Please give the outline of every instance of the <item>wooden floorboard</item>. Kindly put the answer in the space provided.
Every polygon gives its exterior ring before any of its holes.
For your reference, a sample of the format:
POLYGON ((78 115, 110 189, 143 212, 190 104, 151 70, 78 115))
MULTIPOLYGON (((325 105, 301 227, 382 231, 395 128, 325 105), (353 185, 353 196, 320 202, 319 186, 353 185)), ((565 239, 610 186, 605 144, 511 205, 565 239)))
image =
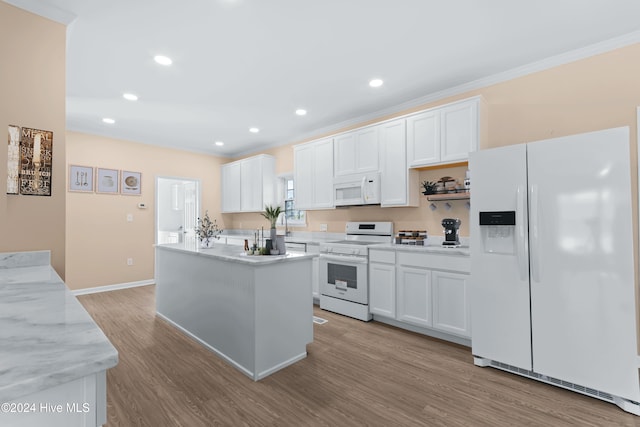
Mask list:
POLYGON ((155 315, 155 286, 150 286, 79 296, 80 300, 118 350, 120 362, 107 373, 108 426, 186 426, 544 426, 640 426, 640 418, 629 414, 609 403, 490 368, 474 367, 470 349, 375 322, 365 323, 315 308, 315 315, 330 321, 323 325, 314 324, 314 342, 307 347, 307 358, 258 382, 253 381, 155 315))

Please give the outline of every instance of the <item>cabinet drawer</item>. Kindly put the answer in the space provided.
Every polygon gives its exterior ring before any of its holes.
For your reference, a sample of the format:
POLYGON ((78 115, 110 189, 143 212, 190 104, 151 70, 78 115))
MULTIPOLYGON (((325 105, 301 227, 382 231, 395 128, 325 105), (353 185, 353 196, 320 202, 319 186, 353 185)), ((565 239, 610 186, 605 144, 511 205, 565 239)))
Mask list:
POLYGON ((370 262, 385 263, 391 264, 395 264, 396 261, 395 256, 395 251, 389 251, 369 249, 369 258, 370 262))
POLYGON ((470 272, 470 257, 453 255, 449 255, 424 253, 398 252, 398 264, 400 265, 438 270, 444 270, 467 273, 470 272))

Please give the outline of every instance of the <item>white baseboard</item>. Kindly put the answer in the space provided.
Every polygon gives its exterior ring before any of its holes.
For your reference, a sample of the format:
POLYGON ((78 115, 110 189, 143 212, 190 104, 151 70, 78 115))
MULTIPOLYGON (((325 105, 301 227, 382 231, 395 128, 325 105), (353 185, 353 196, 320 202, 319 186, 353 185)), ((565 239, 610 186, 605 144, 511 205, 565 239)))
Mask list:
POLYGON ((75 296, 118 290, 130 288, 155 284, 155 280, 151 279, 140 281, 119 284, 109 285, 90 288, 86 288, 74 290, 71 291, 75 296))

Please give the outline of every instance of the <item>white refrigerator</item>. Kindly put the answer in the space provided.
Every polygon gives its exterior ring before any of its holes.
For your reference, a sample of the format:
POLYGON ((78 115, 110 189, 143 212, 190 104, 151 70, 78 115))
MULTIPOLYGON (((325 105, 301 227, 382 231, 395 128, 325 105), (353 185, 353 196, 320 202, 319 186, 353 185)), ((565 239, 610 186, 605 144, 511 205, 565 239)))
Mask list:
POLYGON ((471 272, 470 287, 472 318, 472 350, 475 365, 494 367, 553 384, 614 403, 628 411, 640 416, 640 392, 634 264, 629 129, 624 127, 474 152, 470 157, 471 185, 471 272))

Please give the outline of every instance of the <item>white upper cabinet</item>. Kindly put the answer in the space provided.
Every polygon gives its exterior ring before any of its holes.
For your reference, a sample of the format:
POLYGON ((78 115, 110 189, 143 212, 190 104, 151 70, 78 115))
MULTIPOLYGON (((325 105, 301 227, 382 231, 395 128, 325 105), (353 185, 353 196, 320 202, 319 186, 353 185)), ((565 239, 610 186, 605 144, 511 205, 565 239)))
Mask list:
POLYGON ((333 177, 334 171, 333 138, 321 140, 294 146, 294 163, 295 201, 296 209, 302 210, 323 209, 330 209, 334 207, 333 192, 333 177))
POLYGON ((406 143, 406 119, 398 119, 378 125, 380 153, 381 179, 381 206, 419 206, 419 184, 418 171, 407 168, 406 143))
POLYGON ((378 126, 371 126, 340 135, 335 138, 334 147, 334 176, 339 176, 379 171, 379 151, 378 130, 378 126))
POLYGON ((411 167, 440 163, 440 115, 438 110, 432 110, 407 118, 407 160, 410 168, 411 167))
POLYGON ((222 180, 221 191, 222 199, 221 208, 222 212, 239 212, 241 203, 240 188, 241 190, 241 166, 240 162, 233 162, 221 166, 221 182, 222 180))
POLYGON ((441 108, 441 147, 440 154, 442 162, 451 162, 467 160, 469 153, 478 149, 478 100, 472 100, 441 108))
POLYGON ((477 151, 479 135, 478 128, 478 112, 479 98, 473 98, 429 110, 407 118, 407 161, 409 167, 419 167, 467 160, 469 152, 477 151))
POLYGON ((221 169, 222 187, 222 212, 228 213, 233 212, 258 212, 263 211, 266 204, 274 204, 276 180, 275 175, 275 158, 267 155, 259 155, 222 165, 221 169))

